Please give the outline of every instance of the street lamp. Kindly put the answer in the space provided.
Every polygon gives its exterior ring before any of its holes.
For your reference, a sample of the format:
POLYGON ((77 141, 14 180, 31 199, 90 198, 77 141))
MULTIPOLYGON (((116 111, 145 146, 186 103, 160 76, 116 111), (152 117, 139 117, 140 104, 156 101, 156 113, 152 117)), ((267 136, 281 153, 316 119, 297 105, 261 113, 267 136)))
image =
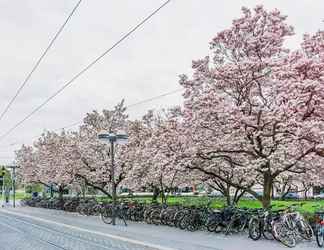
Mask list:
POLYGON ((106 132, 108 131, 102 131, 98 134, 98 138, 101 142, 106 144, 110 144, 111 150, 111 178, 112 184, 111 182, 112 194, 113 205, 112 220, 112 225, 116 225, 116 217, 115 213, 116 209, 116 189, 115 176, 114 155, 114 143, 118 144, 123 145, 127 143, 128 141, 128 135, 123 131, 118 131, 117 134, 111 133, 106 132))
POLYGON ((5 176, 6 172, 5 167, 2 167, 0 171, 0 177, 1 191, 1 195, 3 199, 2 207, 4 206, 5 196, 5 176))
POLYGON ((12 165, 8 166, 5 167, 12 169, 12 174, 11 172, 12 178, 12 182, 13 198, 13 206, 15 209, 16 205, 16 168, 20 168, 19 167, 15 165, 12 165))

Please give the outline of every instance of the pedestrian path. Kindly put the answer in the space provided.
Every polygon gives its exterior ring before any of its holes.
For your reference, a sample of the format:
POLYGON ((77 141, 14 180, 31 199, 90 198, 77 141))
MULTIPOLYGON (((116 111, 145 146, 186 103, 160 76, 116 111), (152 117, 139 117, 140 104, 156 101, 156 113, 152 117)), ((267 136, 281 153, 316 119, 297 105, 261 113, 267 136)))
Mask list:
MULTIPOLYGON (((94 233, 102 234, 124 238, 131 240, 148 243, 157 246, 178 250, 233 250, 252 249, 273 250, 288 249, 277 242, 264 240, 256 241, 249 240, 246 234, 242 235, 232 235, 226 236, 222 234, 218 234, 201 231, 193 232, 183 231, 179 229, 166 226, 158 226, 141 223, 136 223, 130 222, 128 226, 118 225, 115 226, 103 224, 99 217, 93 216, 82 216, 76 213, 69 213, 62 211, 36 208, 20 207, 15 209, 10 207, 1 209, 0 211, 14 213, 19 216, 33 218, 46 221, 51 221, 55 223, 62 224, 75 228, 79 228, 94 233)), ((315 242, 304 242, 297 245, 296 250, 313 250, 318 249, 315 242)))
MULTIPOLYGON (((1 200, 1 207, 13 207, 13 202, 11 201, 10 200, 7 204, 5 201, 1 200)), ((16 201, 15 206, 18 207, 20 206, 20 202, 18 201, 16 201)))
POLYGON ((136 241, 125 240, 120 237, 108 237, 104 234, 95 233, 88 230, 70 226, 66 226, 61 223, 56 223, 55 222, 26 215, 22 216, 14 212, 7 212, 0 213, 0 225, 6 229, 5 232, 9 232, 9 236, 11 235, 12 241, 8 241, 6 238, 0 237, 0 242, 0 246, 6 245, 11 250, 16 250, 20 249, 27 250, 46 250, 53 249, 76 250, 173 250, 175 249, 162 248, 136 241), (22 236, 29 243, 33 243, 34 246, 27 246, 20 243, 16 244, 16 243, 22 236), (1 244, 1 243, 6 242, 6 244, 1 244))

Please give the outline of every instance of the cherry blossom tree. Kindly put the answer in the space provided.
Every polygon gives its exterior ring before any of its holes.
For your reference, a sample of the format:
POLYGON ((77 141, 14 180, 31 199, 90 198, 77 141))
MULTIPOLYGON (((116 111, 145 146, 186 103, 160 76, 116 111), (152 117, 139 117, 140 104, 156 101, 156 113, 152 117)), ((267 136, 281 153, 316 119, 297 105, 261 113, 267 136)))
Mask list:
POLYGON ((305 37, 301 50, 291 52, 283 46, 285 39, 293 34, 293 28, 286 24, 286 18, 278 10, 268 11, 261 6, 257 6, 254 10, 242 8, 243 16, 234 20, 230 28, 219 33, 211 42, 212 60, 208 57, 193 62, 194 73, 192 80, 185 76, 181 76, 180 84, 185 88, 184 97, 184 123, 187 130, 186 134, 191 136, 190 151, 199 159, 209 160, 210 164, 194 164, 188 167, 194 169, 252 194, 267 208, 270 204, 273 184, 276 179, 286 173, 304 174, 308 170, 300 163, 308 157, 316 157, 316 146, 323 143, 323 110, 324 106, 323 101, 323 37, 319 35, 305 37), (229 179, 225 178, 219 171, 224 169, 232 170, 236 177, 229 179), (259 182, 263 188, 263 195, 260 195, 251 188, 259 182))
MULTIPOLYGON (((283 199, 291 192, 299 193, 303 194, 303 198, 307 199, 309 192, 315 187, 324 185, 324 181, 323 177, 317 172, 321 166, 319 165, 315 166, 310 167, 309 165, 304 173, 300 173, 296 174, 296 173, 287 172, 277 177, 274 182, 274 190, 277 198, 283 199)), ((302 163, 306 165, 308 163, 302 163)))
POLYGON ((154 188, 153 200, 156 200, 157 196, 161 193, 162 201, 166 202, 167 196, 165 196, 165 192, 169 192, 175 189, 175 188, 194 184, 195 180, 185 168, 183 163, 183 159, 188 157, 184 155, 186 144, 186 137, 182 132, 182 112, 179 106, 166 110, 162 110, 158 112, 149 111, 142 119, 142 123, 144 126, 142 137, 142 141, 137 152, 137 163, 132 175, 135 180, 139 180, 133 184, 154 188))
POLYGON ((128 145, 118 145, 115 154, 115 181, 118 186, 123 185, 135 190, 143 186, 150 186, 162 193, 177 186, 204 183, 222 192, 227 198, 228 204, 236 203, 243 194, 247 192, 253 195, 267 208, 270 204, 274 186, 279 184, 281 190, 287 190, 298 183, 302 184, 305 190, 315 185, 322 185, 324 176, 324 31, 319 31, 313 35, 306 34, 299 50, 291 51, 284 47, 285 40, 294 34, 293 28, 286 23, 286 17, 277 10, 267 11, 260 5, 251 10, 242 7, 242 16, 234 20, 229 28, 218 33, 210 43, 211 56, 192 62, 193 76, 190 78, 184 75, 180 76, 180 84, 184 89, 184 106, 156 112, 150 111, 141 119, 132 121, 128 119, 123 101, 116 105, 112 110, 94 111, 86 115, 78 131, 69 133, 46 132, 31 146, 24 146, 16 152, 16 159, 21 168, 21 174, 26 182, 55 183, 61 190, 69 184, 81 182, 110 196, 112 179, 110 155, 110 148, 96 139, 101 129, 110 132, 125 130, 129 136, 128 145), (263 188, 262 196, 254 190, 257 184, 263 188), (230 198, 234 192, 234 200, 230 198))
POLYGON ((75 177, 83 180, 86 185, 96 189, 110 197, 112 179, 111 168, 110 148, 109 145, 103 144, 97 139, 98 133, 102 130, 115 133, 119 130, 123 130, 127 132, 129 139, 127 145, 116 145, 115 156, 115 182, 117 186, 129 184, 132 180, 132 169, 135 168, 136 163, 135 159, 137 148, 140 143, 142 126, 140 121, 130 121, 129 122, 123 100, 112 110, 104 110, 101 114, 96 111, 87 114, 75 138, 76 142, 76 147, 73 154, 78 163, 75 169, 75 177))
POLYGON ((243 184, 244 182, 246 187, 252 187, 255 183, 254 181, 246 182, 246 174, 234 167, 233 167, 227 162, 221 159, 213 159, 201 154, 197 157, 198 156, 193 157, 191 162, 187 164, 187 168, 191 170, 191 174, 196 181, 200 180, 200 182, 213 189, 220 192, 224 196, 226 200, 226 205, 231 206, 236 205, 245 193, 245 189, 235 185, 232 185, 232 182, 240 183, 243 184), (222 178, 218 178, 219 175, 222 178))
POLYGON ((33 147, 23 145, 21 149, 16 152, 16 160, 20 168, 20 174, 25 183, 40 183, 49 187, 53 185, 57 188, 60 198, 62 198, 64 189, 73 182, 74 175, 73 174, 74 159, 71 158, 70 149, 72 147, 71 143, 71 135, 64 131, 60 134, 47 131, 34 143, 33 147))
POLYGON ((24 184, 33 183, 40 183, 41 181, 41 177, 39 173, 39 169, 37 167, 37 156, 35 152, 35 149, 31 146, 22 145, 20 149, 15 152, 16 158, 15 157, 16 164, 20 167, 19 170, 18 174, 24 184))

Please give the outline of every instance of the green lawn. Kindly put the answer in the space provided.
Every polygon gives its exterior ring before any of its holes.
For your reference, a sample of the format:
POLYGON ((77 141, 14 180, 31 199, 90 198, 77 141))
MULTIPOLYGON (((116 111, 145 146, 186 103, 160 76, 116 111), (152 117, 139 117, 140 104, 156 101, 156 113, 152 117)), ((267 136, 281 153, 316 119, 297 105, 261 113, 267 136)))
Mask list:
MULTIPOLYGON (((276 208, 280 209, 281 208, 287 207, 291 205, 296 204, 296 208, 301 212, 310 212, 312 213, 319 209, 321 206, 324 207, 324 200, 313 200, 295 201, 287 201, 275 200, 271 202, 274 207, 274 209, 276 208)), ((257 208, 261 207, 261 203, 255 200, 243 200, 239 202, 239 206, 244 207, 253 208, 257 208)))
MULTIPOLYGON (((31 197, 31 195, 29 194, 24 193, 26 192, 16 192, 16 200, 20 200, 26 197, 31 197)), ((0 198, 0 200, 3 200, 4 196, 5 195, 1 195, 0 198)), ((13 199, 13 195, 11 193, 10 198, 11 201, 13 199)))
MULTIPOLYGON (((206 206, 209 201, 211 201, 210 207, 215 209, 224 207, 226 203, 224 198, 219 197, 215 198, 211 198, 204 196, 170 196, 167 201, 168 205, 177 205, 177 204, 185 206, 197 206, 199 207, 206 206)), ((301 204, 298 208, 299 211, 305 213, 314 213, 321 205, 324 209, 324 200, 317 200, 295 201, 283 201, 276 200, 272 201, 272 205, 274 205, 274 209, 278 208, 278 209, 282 208, 287 207, 293 204, 301 204)), ((261 208, 262 206, 260 202, 256 200, 246 199, 241 199, 238 205, 239 207, 252 208, 261 208)), ((152 203, 152 196, 143 196, 141 197, 135 197, 129 198, 119 197, 120 200, 128 201, 135 200, 142 203, 152 203)), ((25 197, 30 197, 31 195, 26 193, 19 189, 16 194, 16 198, 17 200, 21 199, 25 197)), ((106 201, 110 200, 102 196, 97 196, 98 201, 106 201)), ((0 200, 2 200, 4 196, 0 196, 0 200)), ((157 201, 161 203, 160 197, 157 201)), ((10 198, 12 200, 12 194, 10 198)))
MULTIPOLYGON (((226 203, 223 198, 213 198, 193 196, 183 197, 172 196, 168 198, 167 204, 172 205, 176 205, 178 204, 186 206, 206 206, 209 201, 211 201, 210 208, 220 208, 224 207, 226 203)), ((293 204, 299 205, 295 207, 301 212, 308 212, 312 213, 318 209, 321 205, 324 209, 324 200, 317 200, 295 201, 294 200, 284 201, 275 200, 271 202, 275 209, 281 209, 289 206, 293 204)), ((262 206, 260 202, 256 200, 246 199, 241 199, 238 205, 239 207, 252 208, 261 208, 262 206)), ((132 198, 120 198, 126 201, 135 200, 139 202, 146 203, 151 203, 151 197, 136 197, 132 198)), ((157 201, 161 202, 161 198, 157 201)))

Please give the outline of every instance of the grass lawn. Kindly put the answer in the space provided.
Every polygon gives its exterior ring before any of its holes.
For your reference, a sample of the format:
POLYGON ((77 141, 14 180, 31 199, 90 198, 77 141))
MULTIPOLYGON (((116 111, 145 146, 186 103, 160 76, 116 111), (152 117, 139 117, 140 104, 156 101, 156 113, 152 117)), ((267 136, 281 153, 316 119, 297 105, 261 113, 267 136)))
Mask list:
MULTIPOLYGON (((224 207, 226 203, 225 199, 221 198, 214 198, 194 196, 186 196, 182 197, 176 196, 169 196, 167 203, 170 205, 178 205, 176 204, 187 206, 206 206, 210 200, 211 202, 210 207, 215 209, 224 207)), ((324 200, 300 200, 302 201, 294 200, 289 200, 285 201, 279 200, 275 200, 271 202, 275 209, 281 209, 289 206, 293 204, 300 205, 295 207, 301 212, 306 213, 304 212, 314 213, 321 205, 324 209, 324 200)), ((262 206, 260 202, 256 200, 246 199, 241 199, 238 206, 244 208, 261 208, 262 206)), ((151 197, 135 197, 133 198, 122 198, 122 200, 128 201, 135 200, 139 202, 146 203, 151 203, 151 197)), ((161 202, 161 198, 157 201, 161 202)))
MULTIPOLYGON (((29 194, 24 193, 26 192, 21 191, 17 191, 16 194, 16 200, 20 200, 26 197, 31 197, 31 195, 29 194)), ((13 196, 14 195, 10 194, 10 200, 14 199, 13 198, 13 196)), ((0 198, 0 200, 3 200, 4 196, 5 195, 1 195, 0 198)))
MULTIPOLYGON (((271 202, 274 207, 274 209, 276 208, 280 209, 281 208, 287 207, 294 204, 298 204, 299 205, 295 207, 301 212, 308 212, 313 213, 317 210, 322 206, 324 209, 324 200, 308 200, 296 201, 294 200, 290 201, 275 200, 271 202)), ((260 202, 255 200, 241 200, 239 204, 240 207, 242 207, 257 208, 262 207, 260 202)))
MULTIPOLYGON (((210 201, 211 203, 210 207, 215 209, 224 207, 226 203, 225 199, 221 197, 192 196, 170 196, 167 201, 168 205, 174 205, 193 206, 197 206, 199 207, 206 206, 210 201)), ((320 200, 287 200, 289 201, 276 200, 272 201, 272 205, 274 205, 274 209, 281 209, 289 206, 293 204, 301 204, 297 208, 300 212, 307 213, 313 213, 322 206, 324 210, 324 199, 320 200)), ((241 199, 238 206, 243 208, 261 208, 262 206, 260 202, 256 200, 248 199, 241 199)), ((125 201, 137 201, 141 203, 146 203, 148 204, 152 202, 152 196, 142 196, 140 197, 133 197, 129 198, 121 197, 118 199, 125 201)), ((16 193, 16 199, 18 200, 26 197, 30 197, 32 194, 27 194, 22 190, 18 190, 16 193)), ((102 201, 109 201, 109 199, 104 196, 97 196, 97 200, 102 201)), ((0 196, 0 200, 2 200, 4 196, 0 196)), ((161 203, 161 199, 159 197, 158 202, 161 203)), ((10 198, 12 201, 12 194, 10 198)))

